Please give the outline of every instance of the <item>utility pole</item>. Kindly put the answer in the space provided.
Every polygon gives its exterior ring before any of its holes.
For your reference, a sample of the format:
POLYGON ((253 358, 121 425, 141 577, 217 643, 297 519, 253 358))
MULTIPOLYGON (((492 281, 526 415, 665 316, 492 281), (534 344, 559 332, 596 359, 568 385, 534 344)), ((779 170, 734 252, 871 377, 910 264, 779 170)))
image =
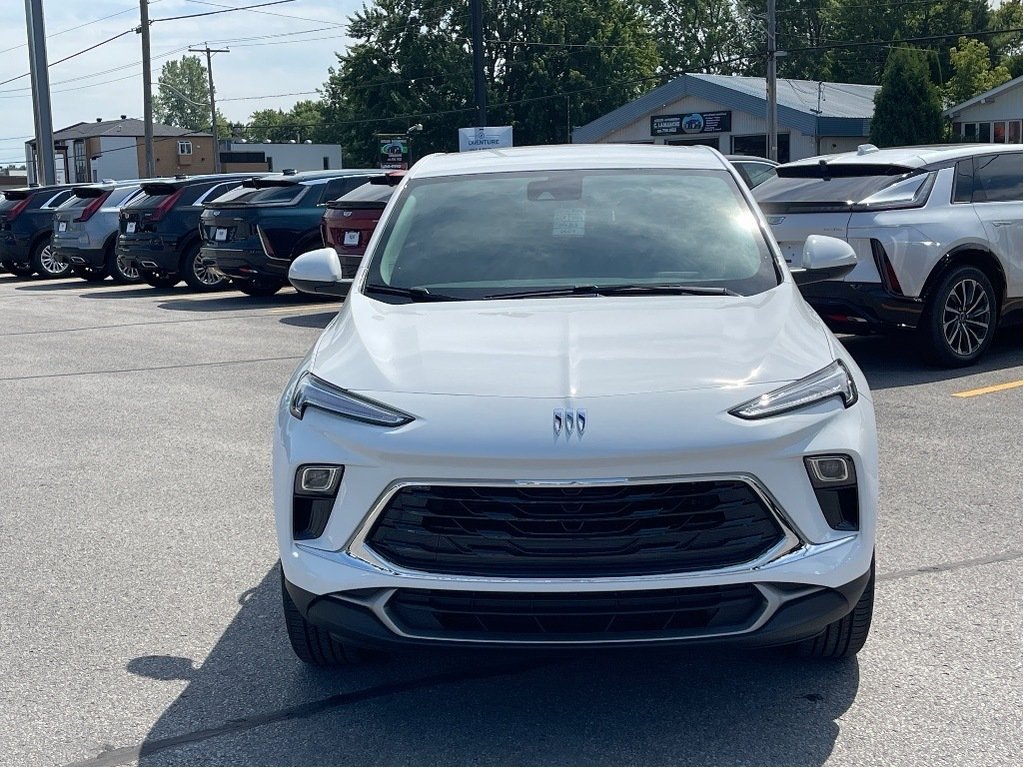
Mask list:
POLYGON ((778 143, 777 139, 778 131, 776 59, 777 50, 776 35, 776 0, 767 0, 767 25, 768 39, 767 62, 767 139, 768 157, 774 161, 778 161, 778 143))
POLYGON ((140 26, 137 31, 141 34, 143 75, 144 85, 143 91, 144 109, 144 141, 145 175, 148 178, 156 177, 154 147, 153 128, 152 89, 150 44, 150 23, 148 15, 148 0, 140 0, 140 26))
POLYGON ((483 127, 487 126, 486 109, 486 95, 483 62, 483 21, 482 0, 470 0, 471 27, 473 50, 473 66, 476 112, 476 127, 483 127))
POLYGON ((214 151, 214 173, 220 173, 221 166, 219 152, 219 144, 216 113, 215 98, 214 81, 212 69, 212 53, 224 53, 231 52, 227 49, 211 49, 206 43, 203 49, 197 49, 189 48, 189 52, 205 53, 207 58, 207 65, 209 88, 209 92, 211 115, 211 132, 213 137, 214 151))
POLYGON ((37 182, 47 186, 56 182, 54 146, 44 19, 41 0, 25 0, 31 82, 35 128, 36 153, 35 176, 37 182))

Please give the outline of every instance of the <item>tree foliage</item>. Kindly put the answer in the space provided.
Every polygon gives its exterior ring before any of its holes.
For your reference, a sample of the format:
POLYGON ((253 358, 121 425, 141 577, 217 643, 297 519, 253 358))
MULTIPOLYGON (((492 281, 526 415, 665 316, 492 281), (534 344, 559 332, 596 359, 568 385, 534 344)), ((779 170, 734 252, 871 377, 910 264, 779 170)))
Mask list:
MULTIPOLYGON (((646 91, 659 61, 656 46, 634 3, 628 0, 493 0, 485 3, 485 67, 489 124, 512 124, 518 145, 567 141, 569 128, 589 121, 646 91)), ((348 157, 363 164, 376 161, 377 133, 404 133, 411 123, 423 123, 423 131, 415 136, 414 154, 455 148, 458 127, 474 125, 473 90, 469 20, 465 3, 451 0, 380 0, 352 16, 348 33, 356 41, 331 69, 324 90, 325 125, 346 147, 348 157)))
POLYGON ((939 89, 931 80, 925 52, 908 48, 895 48, 889 55, 882 77, 881 87, 874 97, 875 108, 870 131, 871 142, 881 147, 938 143, 943 137, 942 103, 939 89))
POLYGON ((206 68, 198 56, 183 56, 180 61, 172 60, 164 64, 159 75, 157 91, 153 99, 154 115, 162 123, 192 130, 208 130, 210 126, 209 86, 206 68))
POLYGON ((743 71, 746 47, 740 20, 737 14, 737 3, 732 0, 691 0, 687 3, 676 0, 640 0, 639 5, 642 18, 655 35, 662 68, 669 72, 697 72, 727 74, 743 71))
POLYGON ((961 38, 957 46, 950 49, 950 56, 953 72, 943 89, 943 94, 947 106, 958 104, 1011 79, 1010 73, 1004 65, 1000 64, 993 67, 990 58, 990 52, 988 46, 977 40, 961 38))
POLYGON ((314 100, 298 101, 288 112, 278 109, 265 109, 254 111, 250 116, 248 123, 241 126, 238 132, 240 138, 258 142, 268 140, 276 142, 295 141, 299 143, 309 140, 315 143, 322 143, 325 139, 323 120, 322 103, 314 100))

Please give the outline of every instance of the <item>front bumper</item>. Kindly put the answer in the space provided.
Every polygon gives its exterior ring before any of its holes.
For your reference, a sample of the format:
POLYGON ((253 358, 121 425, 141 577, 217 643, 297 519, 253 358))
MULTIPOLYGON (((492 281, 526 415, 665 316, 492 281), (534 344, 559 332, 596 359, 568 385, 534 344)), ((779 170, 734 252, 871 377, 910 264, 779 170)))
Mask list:
MULTIPOLYGON (((369 648, 399 648, 413 646, 447 646, 497 648, 619 647, 686 644, 707 644, 764 647, 788 644, 816 636, 829 624, 849 614, 865 591, 871 571, 835 588, 820 587, 764 581, 753 584, 762 601, 743 624, 701 630, 671 629, 656 631, 628 631, 628 620, 635 619, 637 609, 626 606, 608 624, 623 616, 627 619, 626 631, 594 631, 594 611, 585 600, 569 597, 568 605, 576 601, 580 609, 568 618, 541 614, 540 620, 554 619, 554 633, 538 629, 527 634, 510 632, 485 635, 471 624, 412 626, 404 619, 400 607, 402 594, 398 589, 370 590, 316 596, 283 578, 283 587, 306 620, 357 646, 369 648), (572 631, 574 617, 590 631, 572 631)), ((511 616, 514 626, 539 620, 528 607, 538 596, 530 593, 509 595, 505 605, 522 604, 525 610, 519 617, 511 616)), ((483 610, 494 610, 478 592, 470 598, 483 610)), ((640 603, 658 599, 657 592, 644 592, 640 603)))
POLYGON ((922 300, 895 295, 887 291, 881 283, 834 281, 824 281, 800 287, 801 293, 810 306, 818 313, 833 332, 860 334, 869 334, 900 330, 913 330, 918 326, 923 310, 922 300))
MULTIPOLYGON (((390 404, 414 414, 436 413, 438 419, 423 418, 393 430, 343 420, 311 408, 300 422, 283 409, 279 413, 274 462, 276 524, 283 571, 297 604, 305 607, 311 622, 373 642, 418 643, 478 642, 471 639, 406 632, 387 622, 387 602, 404 591, 477 592, 493 595, 599 596, 617 593, 656 595, 675 590, 748 586, 761 591, 768 603, 765 611, 727 632, 681 631, 671 636, 628 637, 611 640, 569 639, 576 643, 749 641, 761 644, 782 643, 816 634, 824 626, 849 611, 860 593, 855 585, 869 572, 874 545, 878 483, 874 417, 868 389, 858 374, 861 399, 848 409, 833 399, 785 416, 745 423, 722 411, 722 391, 687 393, 686 428, 652 415, 679 413, 679 393, 634 396, 613 424, 609 408, 600 433, 591 425, 584 440, 551 442, 523 427, 550 410, 551 402, 508 399, 494 412, 474 413, 472 404, 456 403, 459 415, 441 419, 431 395, 411 396, 390 404), (761 557, 729 567, 634 575, 575 577, 539 572, 530 576, 464 575, 398 567, 366 547, 366 534, 382 501, 397 484, 633 484, 717 477, 745 478, 763 490, 794 539, 761 557), (858 531, 836 530, 827 525, 802 462, 805 455, 837 452, 852 456, 859 484, 860 524, 858 531), (300 464, 336 463, 345 467, 341 487, 325 528, 317 538, 294 541, 291 511, 294 477, 300 464), (322 599, 302 599, 302 592, 322 599)), ((726 393, 731 406, 761 393, 744 385, 726 393)))
POLYGON ((287 261, 273 259, 265 254, 261 249, 239 249, 217 248, 204 245, 201 252, 203 265, 230 278, 246 280, 257 279, 271 279, 287 282, 288 269, 291 264, 287 261))

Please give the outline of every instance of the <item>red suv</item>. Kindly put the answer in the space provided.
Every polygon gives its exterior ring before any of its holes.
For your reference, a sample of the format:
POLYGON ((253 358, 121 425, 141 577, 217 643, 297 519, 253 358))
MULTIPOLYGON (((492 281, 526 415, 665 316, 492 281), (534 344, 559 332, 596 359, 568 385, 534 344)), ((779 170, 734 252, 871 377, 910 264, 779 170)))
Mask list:
POLYGON ((321 224, 323 239, 326 245, 334 248, 338 255, 344 279, 353 279, 375 228, 387 204, 404 172, 396 172, 374 178, 336 200, 328 203, 321 224))

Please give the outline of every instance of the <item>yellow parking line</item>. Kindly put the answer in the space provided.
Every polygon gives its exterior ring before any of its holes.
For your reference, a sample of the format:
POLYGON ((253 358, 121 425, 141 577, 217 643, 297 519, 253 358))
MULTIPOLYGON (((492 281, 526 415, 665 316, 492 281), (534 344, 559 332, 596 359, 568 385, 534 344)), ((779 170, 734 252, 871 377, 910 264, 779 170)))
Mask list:
POLYGON ((984 387, 961 392, 953 393, 953 397, 967 398, 1003 391, 1020 387, 1024 384, 1024 380, 1017 381, 984 387))

